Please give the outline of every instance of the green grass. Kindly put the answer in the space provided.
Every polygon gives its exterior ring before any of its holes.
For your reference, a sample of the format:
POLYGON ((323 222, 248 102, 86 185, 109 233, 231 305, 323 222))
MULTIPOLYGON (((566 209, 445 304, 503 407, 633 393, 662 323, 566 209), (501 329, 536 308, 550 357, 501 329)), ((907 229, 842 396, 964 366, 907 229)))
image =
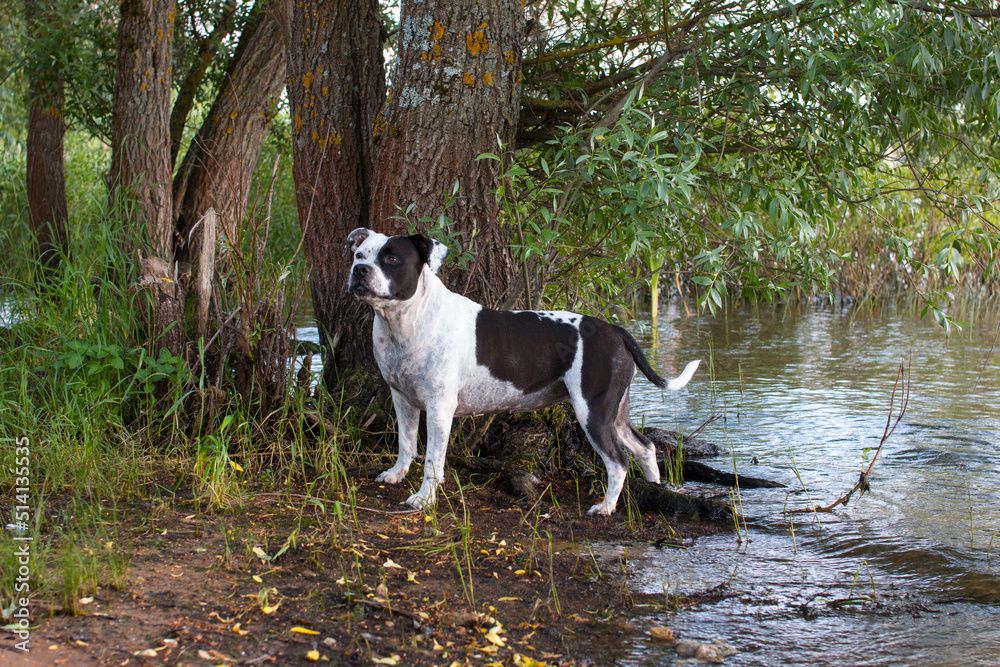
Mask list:
MULTIPOLYGON (((360 464, 360 436, 352 413, 341 406, 341 398, 322 391, 313 398, 290 381, 278 407, 263 412, 253 383, 247 396, 234 391, 234 370, 228 365, 221 377, 221 395, 213 390, 201 347, 189 347, 189 361, 160 352, 144 333, 145 293, 127 286, 135 272, 113 232, 116 212, 104 210, 98 189, 72 188, 72 179, 101 160, 100 150, 69 157, 67 168, 71 194, 70 255, 41 290, 38 267, 31 257, 31 239, 25 218, 22 189, 10 175, 23 167, 7 157, 0 160, 0 218, 0 300, 9 316, 0 321, 0 508, 5 524, 12 520, 17 490, 15 442, 27 443, 30 450, 28 476, 30 517, 27 535, 32 538, 31 594, 50 608, 75 613, 99 587, 121 587, 127 579, 130 557, 114 533, 114 508, 137 501, 172 502, 180 498, 192 501, 197 512, 237 512, 249 494, 263 491, 290 493, 293 489, 335 502, 340 513, 353 504, 353 485, 347 470, 360 464)), ((236 295, 290 294, 289 302, 300 297, 304 264, 287 254, 245 255, 240 260, 254 271, 241 276, 236 295)), ((0 534, 0 609, 7 609, 18 591, 12 537, 6 530, 0 534)), ((281 220, 270 227, 271 239, 282 248, 294 247, 281 220)), ((252 325, 246 336, 256 342, 263 335, 252 325)), ((258 246, 251 237, 244 242, 256 254, 258 246)), ((287 369, 287 357, 272 362, 287 369)))

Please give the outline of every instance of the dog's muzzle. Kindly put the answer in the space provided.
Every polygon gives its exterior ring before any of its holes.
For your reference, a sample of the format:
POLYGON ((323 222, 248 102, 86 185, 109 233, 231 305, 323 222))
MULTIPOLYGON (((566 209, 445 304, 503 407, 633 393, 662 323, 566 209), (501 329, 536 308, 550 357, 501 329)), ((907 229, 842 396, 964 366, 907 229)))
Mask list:
POLYGON ((368 285, 372 272, 372 266, 361 264, 353 267, 348 287, 348 291, 357 296, 373 295, 373 291, 368 285))

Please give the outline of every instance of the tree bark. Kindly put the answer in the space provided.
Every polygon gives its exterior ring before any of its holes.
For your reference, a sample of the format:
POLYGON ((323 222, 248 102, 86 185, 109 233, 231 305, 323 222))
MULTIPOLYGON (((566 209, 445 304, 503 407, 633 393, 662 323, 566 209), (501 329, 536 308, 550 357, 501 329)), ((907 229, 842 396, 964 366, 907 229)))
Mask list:
POLYGON ((209 208, 214 208, 219 216, 221 237, 237 243, 237 225, 247 214, 246 205, 253 174, 268 127, 273 118, 286 77, 287 58, 278 23, 257 6, 244 30, 219 92, 207 117, 193 140, 173 183, 176 223, 181 238, 178 244, 178 258, 185 261, 198 257, 199 234, 189 239, 192 228, 209 208))
POLYGON ((112 113, 112 162, 107 178, 111 200, 121 218, 123 241, 127 250, 139 249, 169 261, 172 255, 172 227, 171 176, 168 120, 170 103, 173 0, 122 0, 118 37, 115 89, 112 113))
POLYGON ((27 163, 26 168, 26 191, 29 208, 29 218, 36 245, 36 255, 42 275, 49 278, 69 249, 66 229, 67 209, 65 186, 63 145, 65 130, 63 85, 58 70, 58 63, 53 64, 46 55, 51 51, 44 46, 53 38, 48 32, 56 20, 48 3, 43 0, 26 0, 25 5, 29 37, 32 46, 28 70, 29 90, 29 117, 26 142, 27 163))
POLYGON ((454 222, 449 233, 460 232, 461 248, 452 247, 453 254, 465 250, 468 263, 464 270, 451 270, 445 280, 450 287, 490 306, 501 303, 515 271, 510 251, 510 227, 498 224, 498 207, 493 194, 498 185, 502 167, 494 160, 476 160, 481 153, 499 153, 498 139, 506 145, 513 143, 519 116, 523 10, 519 0, 431 0, 424 2, 405 0, 401 6, 398 62, 393 77, 394 89, 381 133, 379 158, 373 189, 373 219, 377 225, 394 232, 404 232, 405 223, 391 218, 409 210, 407 218, 424 231, 443 213, 454 222), (457 182, 457 198, 444 210, 457 182))
POLYGON ((373 170, 373 130, 385 97, 385 75, 382 48, 384 33, 376 0, 335 0, 303 3, 296 0, 284 0, 282 17, 289 53, 287 88, 291 108, 293 168, 298 214, 303 233, 306 256, 311 265, 311 295, 324 353, 324 381, 331 387, 340 371, 358 366, 373 367, 371 332, 371 309, 347 294, 347 267, 341 250, 348 233, 358 227, 386 228, 370 211, 370 181, 373 170))
POLYGON ((170 115, 170 159, 171 167, 176 164, 176 159, 183 136, 188 116, 193 106, 196 95, 208 69, 215 58, 221 43, 230 33, 234 16, 238 7, 234 0, 227 0, 211 33, 200 42, 196 56, 180 87, 170 115))

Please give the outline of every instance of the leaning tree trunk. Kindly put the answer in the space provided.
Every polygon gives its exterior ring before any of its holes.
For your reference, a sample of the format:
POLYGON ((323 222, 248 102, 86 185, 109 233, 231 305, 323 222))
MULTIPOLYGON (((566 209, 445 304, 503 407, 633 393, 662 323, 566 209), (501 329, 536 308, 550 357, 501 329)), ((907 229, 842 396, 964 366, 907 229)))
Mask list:
POLYGON ((335 0, 303 3, 296 0, 286 0, 282 7, 289 57, 287 89, 291 108, 293 167, 298 214, 305 241, 306 256, 311 265, 311 295, 324 352, 324 382, 330 387, 340 371, 358 366, 372 367, 371 311, 347 293, 347 266, 341 250, 349 232, 358 227, 384 228, 384 222, 370 216, 370 178, 373 171, 373 128, 385 98, 385 78, 382 52, 383 32, 377 0, 335 0))
POLYGON ((169 122, 171 75, 173 0, 122 0, 118 35, 115 89, 112 113, 112 157, 108 180, 111 200, 121 218, 124 247, 129 251, 137 249, 169 261, 172 255, 172 218, 169 122))
POLYGON ((191 236, 190 231, 209 208, 214 208, 220 219, 219 237, 237 243, 237 225, 246 215, 246 205, 255 165, 285 82, 287 60, 277 20, 256 7, 242 34, 237 48, 212 107, 186 154, 174 182, 176 227, 181 236, 177 256, 184 261, 194 261, 198 256, 199 235, 191 236))
POLYGON ((30 43, 28 74, 30 103, 26 145, 27 158, 26 179, 26 191, 29 207, 29 221, 35 238, 37 257, 41 275, 48 279, 68 251, 68 239, 66 229, 67 209, 64 172, 63 140, 65 132, 63 84, 57 71, 58 61, 54 62, 48 57, 54 50, 49 47, 53 37, 48 33, 56 18, 45 0, 26 0, 25 5, 30 43))
POLYGON ((512 144, 519 115, 523 12, 520 0, 427 0, 404 0, 401 5, 399 51, 390 104, 381 133, 379 157, 373 192, 373 220, 382 227, 402 232, 407 225, 391 219, 408 210, 407 218, 424 230, 428 226, 421 218, 436 220, 442 212, 451 219, 463 245, 471 260, 465 270, 452 270, 445 279, 451 288, 491 306, 502 302, 515 271, 510 251, 510 227, 499 224, 495 194, 502 167, 493 159, 476 160, 483 153, 499 153, 498 139, 506 145, 512 144), (458 183, 455 201, 445 210, 446 201, 458 183))
POLYGON ((210 34, 199 43, 197 53, 191 66, 180 85, 177 96, 171 111, 169 128, 170 134, 170 162, 172 169, 175 164, 189 114, 194 105, 196 95, 210 66, 214 61, 219 48, 232 29, 233 18, 239 6, 234 0, 226 0, 210 34))

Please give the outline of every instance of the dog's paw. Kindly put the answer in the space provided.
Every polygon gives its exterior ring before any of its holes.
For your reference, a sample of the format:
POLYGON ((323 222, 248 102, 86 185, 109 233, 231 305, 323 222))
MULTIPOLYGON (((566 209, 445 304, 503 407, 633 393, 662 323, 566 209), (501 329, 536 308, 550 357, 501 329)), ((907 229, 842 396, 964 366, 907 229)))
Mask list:
POLYGON ((615 506, 609 506, 605 503, 601 502, 603 503, 593 505, 588 511, 588 515, 593 515, 610 516, 615 510, 615 506))
POLYGON ((435 500, 433 492, 429 498, 424 495, 420 492, 418 492, 410 496, 405 502, 408 505, 416 509, 425 510, 432 509, 435 500))
POLYGON ((379 474, 375 479, 376 482, 382 482, 390 484, 396 484, 400 482, 405 478, 407 471, 394 466, 394 467, 379 474))

